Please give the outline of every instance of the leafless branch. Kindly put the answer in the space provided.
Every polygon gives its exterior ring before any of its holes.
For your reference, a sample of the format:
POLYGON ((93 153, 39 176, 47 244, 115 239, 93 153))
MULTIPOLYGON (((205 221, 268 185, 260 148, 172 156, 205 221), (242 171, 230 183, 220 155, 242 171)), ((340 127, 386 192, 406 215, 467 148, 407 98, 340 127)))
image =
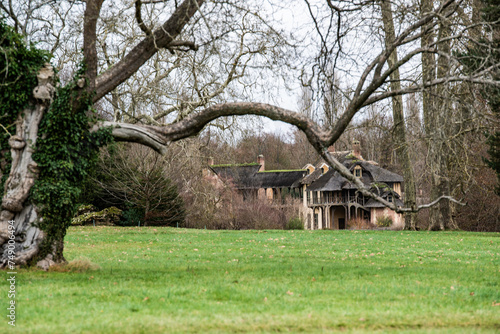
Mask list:
POLYGON ((142 18, 141 10, 142 2, 141 0, 135 0, 135 17, 138 24, 141 30, 148 36, 152 35, 152 34, 151 30, 147 27, 142 18))

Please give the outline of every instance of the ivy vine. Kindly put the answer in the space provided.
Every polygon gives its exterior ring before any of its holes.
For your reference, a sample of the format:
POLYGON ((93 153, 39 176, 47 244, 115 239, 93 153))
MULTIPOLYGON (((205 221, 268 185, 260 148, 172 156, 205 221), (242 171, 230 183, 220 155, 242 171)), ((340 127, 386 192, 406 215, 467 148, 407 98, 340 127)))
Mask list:
POLYGON ((15 134, 16 129, 14 124, 20 111, 27 107, 32 101, 32 94, 33 90, 37 85, 37 74, 39 70, 44 64, 50 60, 50 54, 45 51, 37 49, 34 45, 27 46, 21 35, 16 33, 13 28, 7 25, 4 21, 0 20, 0 162, 0 176, 1 174, 0 186, 3 192, 5 182, 10 172, 11 162, 10 147, 8 143, 10 136, 15 134))
MULTIPOLYGON (((57 89, 53 101, 43 118, 39 127, 38 137, 33 158, 39 166, 40 173, 32 189, 29 200, 37 206, 41 218, 38 223, 39 228, 45 232, 45 238, 38 255, 33 261, 43 258, 50 252, 55 251, 56 260, 62 258, 62 247, 52 248, 56 244, 62 242, 77 208, 79 198, 86 178, 95 165, 100 147, 108 144, 112 141, 111 128, 90 132, 90 128, 97 119, 95 111, 92 107, 92 96, 77 86, 76 81, 84 75, 85 67, 81 66, 72 82, 57 89)), ((0 101, 0 122, 1 126, 0 147, 2 166, 2 188, 10 169, 9 163, 10 149, 8 142, 9 137, 15 133, 15 121, 20 111, 33 101, 32 93, 37 84, 36 76, 42 65, 50 60, 50 55, 45 51, 36 49, 33 45, 26 47, 22 37, 4 22, 0 22, 0 82, 1 86, 0 101)))
MULTIPOLYGON (((44 116, 40 126, 34 159, 40 167, 40 174, 32 190, 32 200, 41 210, 43 218, 38 225, 47 235, 39 257, 44 257, 54 244, 63 240, 67 229, 71 224, 71 220, 75 214, 83 186, 89 173, 94 167, 98 156, 99 148, 112 142, 111 127, 94 132, 89 131, 91 124, 97 121, 95 111, 92 107, 92 96, 78 88, 76 82, 84 73, 84 66, 82 66, 77 73, 74 80, 56 91, 55 98, 48 111, 44 116)), ((62 247, 57 247, 55 256, 62 258, 62 247)))

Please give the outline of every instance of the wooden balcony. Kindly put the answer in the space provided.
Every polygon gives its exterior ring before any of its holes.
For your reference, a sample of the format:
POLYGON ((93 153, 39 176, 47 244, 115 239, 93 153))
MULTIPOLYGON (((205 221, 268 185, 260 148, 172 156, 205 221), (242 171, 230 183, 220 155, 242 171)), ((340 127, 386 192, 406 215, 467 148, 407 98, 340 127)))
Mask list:
POLYGON ((358 196, 346 195, 342 196, 327 194, 322 194, 318 197, 312 197, 307 199, 307 205, 313 207, 313 206, 332 205, 338 205, 357 204, 361 206, 365 206, 365 201, 362 196, 358 196))

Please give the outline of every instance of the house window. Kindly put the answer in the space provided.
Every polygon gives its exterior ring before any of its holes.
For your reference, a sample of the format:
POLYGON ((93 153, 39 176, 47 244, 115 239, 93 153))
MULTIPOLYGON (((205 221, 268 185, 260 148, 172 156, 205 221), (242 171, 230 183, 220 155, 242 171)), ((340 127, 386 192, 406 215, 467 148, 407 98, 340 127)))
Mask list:
POLYGON ((388 195, 388 202, 392 203, 393 201, 393 196, 392 195, 388 195))
POLYGON ((356 166, 354 170, 354 174, 356 178, 357 176, 359 179, 362 175, 362 168, 360 166, 356 166))

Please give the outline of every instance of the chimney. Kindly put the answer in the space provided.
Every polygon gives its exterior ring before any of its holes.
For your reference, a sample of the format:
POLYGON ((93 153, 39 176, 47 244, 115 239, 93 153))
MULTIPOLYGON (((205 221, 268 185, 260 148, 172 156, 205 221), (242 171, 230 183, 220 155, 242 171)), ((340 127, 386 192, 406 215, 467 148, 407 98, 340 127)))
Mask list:
POLYGON ((213 157, 209 157, 208 159, 207 157, 207 165, 206 167, 202 169, 202 174, 203 178, 207 179, 211 179, 213 176, 210 170, 210 166, 214 165, 214 161, 213 157))
POLYGON ((361 155, 361 151, 360 142, 357 140, 353 140, 352 149, 352 154, 355 158, 359 160, 363 160, 362 156, 361 155))
POLYGON ((261 153, 257 158, 257 162, 260 166, 259 171, 260 172, 265 170, 265 160, 263 155, 261 153))

